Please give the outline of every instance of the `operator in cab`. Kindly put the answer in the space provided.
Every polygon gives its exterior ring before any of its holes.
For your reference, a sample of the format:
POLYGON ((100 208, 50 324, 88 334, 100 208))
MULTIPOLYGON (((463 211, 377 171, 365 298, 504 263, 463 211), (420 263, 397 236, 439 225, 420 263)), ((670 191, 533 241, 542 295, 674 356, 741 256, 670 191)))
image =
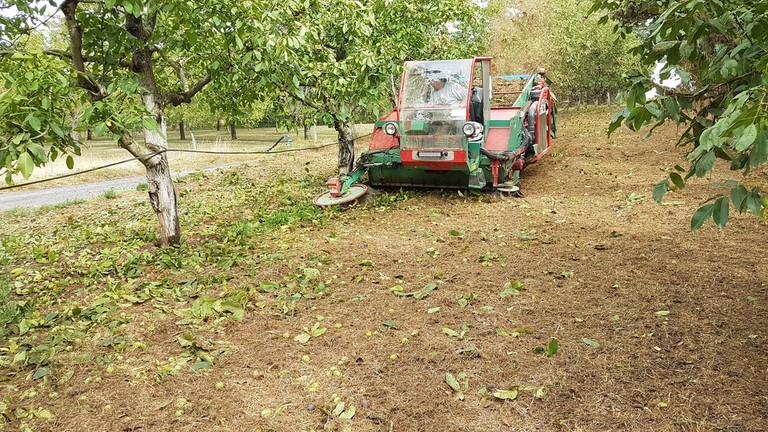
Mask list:
POLYGON ((428 101, 428 105, 442 105, 446 106, 463 105, 468 96, 468 89, 460 84, 452 81, 445 74, 435 74, 430 81, 430 91, 428 101))

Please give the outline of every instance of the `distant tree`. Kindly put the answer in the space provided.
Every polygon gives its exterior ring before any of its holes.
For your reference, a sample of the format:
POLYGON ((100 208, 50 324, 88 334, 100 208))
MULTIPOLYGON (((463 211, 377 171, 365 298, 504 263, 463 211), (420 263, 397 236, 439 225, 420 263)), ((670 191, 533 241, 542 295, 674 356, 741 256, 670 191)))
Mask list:
POLYGON ((721 228, 727 224, 731 204, 740 213, 748 211, 768 221, 768 200, 762 199, 761 194, 766 187, 764 172, 760 170, 768 160, 768 3, 749 0, 595 0, 592 10, 609 13, 618 23, 614 29, 624 35, 640 34, 644 39, 634 51, 642 61, 643 68, 628 77, 625 95, 626 108, 615 115, 609 129, 609 134, 624 124, 633 131, 652 123, 656 128, 668 121, 684 125, 685 129, 678 143, 691 148, 687 156, 688 168, 677 166, 676 171, 654 188, 654 198, 659 202, 669 190, 682 190, 691 176, 702 177, 711 172, 717 159, 728 161, 731 170, 742 172, 743 180, 731 182, 730 193, 714 195, 696 211, 691 220, 691 229, 699 229, 710 217, 721 228), (657 63, 663 64, 660 75, 663 80, 676 73, 682 84, 676 88, 662 87, 652 76, 652 70, 657 63), (653 99, 646 99, 646 92, 653 89, 658 93, 653 99))

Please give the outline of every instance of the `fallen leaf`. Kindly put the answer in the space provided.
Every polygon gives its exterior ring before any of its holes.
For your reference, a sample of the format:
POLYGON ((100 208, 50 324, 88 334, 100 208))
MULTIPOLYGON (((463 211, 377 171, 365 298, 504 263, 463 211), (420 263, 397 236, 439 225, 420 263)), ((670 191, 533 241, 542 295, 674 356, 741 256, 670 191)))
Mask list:
POLYGON ((517 398, 518 394, 518 390, 516 389, 512 389, 508 390, 497 390, 492 393, 494 397, 504 400, 513 400, 517 398))

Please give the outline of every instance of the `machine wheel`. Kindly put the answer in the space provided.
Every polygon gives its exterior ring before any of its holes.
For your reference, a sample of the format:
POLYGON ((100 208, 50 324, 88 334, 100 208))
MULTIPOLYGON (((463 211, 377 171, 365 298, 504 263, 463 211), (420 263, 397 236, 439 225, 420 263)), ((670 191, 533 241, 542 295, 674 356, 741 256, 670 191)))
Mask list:
POLYGON ((494 197, 499 199, 518 198, 522 198, 523 194, 518 186, 510 186, 508 187, 500 187, 494 190, 494 197))
POLYGON ((328 190, 316 196, 313 201, 315 205, 325 208, 330 206, 347 204, 354 205, 358 199, 367 193, 368 189, 366 185, 356 183, 351 185, 343 195, 339 197, 332 196, 328 190))

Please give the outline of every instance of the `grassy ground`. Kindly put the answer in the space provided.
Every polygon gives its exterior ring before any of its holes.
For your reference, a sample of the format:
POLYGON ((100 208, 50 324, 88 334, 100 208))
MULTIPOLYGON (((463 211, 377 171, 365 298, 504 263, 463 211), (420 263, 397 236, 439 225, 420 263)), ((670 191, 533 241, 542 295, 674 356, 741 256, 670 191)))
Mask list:
POLYGON ((6 213, 0 241, 0 429, 52 431, 102 430, 415 431, 539 430, 548 431, 657 431, 764 430, 766 423, 768 275, 762 246, 768 239, 764 222, 736 214, 724 231, 709 226, 690 234, 686 226, 700 200, 723 189, 720 183, 729 173, 720 171, 657 204, 650 199, 651 188, 682 156, 673 144, 677 130, 663 127, 651 140, 622 130, 609 141, 604 135, 609 109, 565 112, 555 153, 523 173, 524 199, 498 199, 490 195, 437 191, 391 190, 374 197, 368 205, 321 211, 310 204, 334 168, 335 150, 279 155, 254 165, 192 175, 178 184, 184 240, 180 249, 157 249, 154 216, 140 191, 24 214, 6 213))

